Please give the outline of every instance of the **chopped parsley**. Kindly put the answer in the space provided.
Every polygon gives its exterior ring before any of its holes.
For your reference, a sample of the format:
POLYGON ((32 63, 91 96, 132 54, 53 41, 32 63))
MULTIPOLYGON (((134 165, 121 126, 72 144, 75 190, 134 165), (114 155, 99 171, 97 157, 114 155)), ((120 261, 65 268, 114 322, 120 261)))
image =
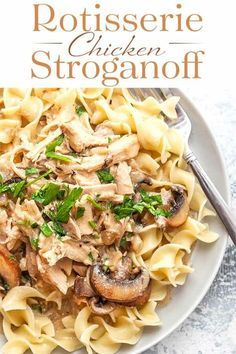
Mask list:
POLYGON ((4 280, 3 287, 5 291, 8 291, 10 288, 9 284, 5 281, 4 280))
POLYGON ((45 206, 49 204, 56 199, 60 190, 60 186, 51 182, 46 184, 32 195, 32 199, 39 203, 44 205, 45 206))
POLYGON ((4 180, 2 175, 0 173, 0 184, 2 184, 4 180))
POLYGON ((96 260, 94 258, 92 252, 90 252, 89 251, 88 256, 92 263, 96 260))
POLYGON ((105 169, 97 171, 97 174, 99 179, 101 183, 112 183, 114 181, 114 177, 113 177, 108 169, 105 169))
POLYGON ((40 304, 36 303, 32 304, 30 306, 32 310, 37 311, 41 313, 42 313, 42 306, 40 304))
POLYGON ((125 250, 127 246, 127 244, 130 240, 130 239, 133 235, 132 233, 128 232, 126 232, 122 237, 120 240, 119 244, 119 248, 125 250))
POLYGON ((28 187, 33 184, 46 177, 54 171, 50 169, 50 170, 47 171, 35 179, 27 183, 26 187, 28 187))
POLYGON ((55 152, 56 147, 60 146, 63 142, 64 140, 64 136, 62 133, 60 136, 49 144, 47 145, 46 150, 46 155, 49 152, 53 152, 51 151, 55 152))
POLYGON ((39 237, 37 237, 32 239, 31 240, 31 245, 34 250, 37 250, 39 243, 39 237))
POLYGON ((46 152, 46 157, 49 158, 62 161, 66 162, 70 162, 75 160, 73 158, 66 155, 60 154, 57 153, 53 151, 48 151, 50 152, 46 152))
POLYGON ((70 162, 74 160, 70 157, 66 155, 60 154, 55 152, 56 147, 60 146, 63 142, 64 140, 64 136, 62 133, 59 137, 49 144, 47 145, 45 154, 47 158, 50 158, 66 162, 70 162))
POLYGON ((87 201, 88 201, 97 209, 103 211, 104 209, 104 208, 101 203, 98 202, 89 195, 88 197, 87 195, 87 201))
POLYGON ((49 237, 52 236, 53 232, 50 226, 46 223, 45 223, 41 225, 40 228, 41 231, 45 237, 49 237))
POLYGON ((87 111, 85 109, 83 106, 77 106, 76 108, 76 112, 78 116, 80 116, 87 111))
POLYGON ((111 137, 108 137, 108 143, 111 143, 112 141, 111 137))
POLYGON ((66 231, 61 225, 59 222, 53 221, 51 226, 54 231, 61 237, 65 236, 67 232, 66 231))
POLYGON ((82 217, 83 217, 83 216, 85 212, 85 208, 83 207, 78 207, 77 210, 76 214, 76 218, 78 219, 82 217))
POLYGON ((34 229, 38 227, 39 226, 38 223, 34 222, 31 224, 31 228, 34 229))
POLYGON ((10 255, 9 258, 9 260, 15 261, 16 259, 17 258, 13 255, 10 255))
POLYGON ((138 202, 136 202, 131 198, 127 196, 124 196, 123 203, 115 206, 111 206, 111 208, 116 217, 117 220, 120 220, 126 217, 130 217, 131 216, 135 213, 140 213, 140 214, 145 210, 149 212, 154 216, 156 217, 161 216, 167 217, 171 216, 171 212, 167 211, 166 210, 159 207, 162 203, 161 196, 159 195, 152 195, 147 192, 143 190, 141 191, 140 192, 141 200, 138 202))
POLYGON ((96 229, 97 225, 97 223, 93 220, 89 220, 91 221, 88 221, 89 226, 93 229, 96 229))
POLYGON ((20 179, 14 182, 10 183, 7 182, 1 185, 0 186, 0 194, 3 193, 11 193, 15 199, 16 198, 19 197, 22 192, 26 186, 26 181, 20 179))
POLYGON ((31 168, 27 168, 25 171, 25 175, 27 176, 34 175, 39 173, 39 170, 37 168, 33 167, 31 168))
POLYGON ((71 210, 76 202, 80 197, 82 193, 83 189, 80 187, 76 188, 74 188, 65 199, 65 200, 60 203, 58 207, 57 211, 55 215, 55 221, 61 222, 63 223, 67 223, 69 219, 70 213, 71 210))

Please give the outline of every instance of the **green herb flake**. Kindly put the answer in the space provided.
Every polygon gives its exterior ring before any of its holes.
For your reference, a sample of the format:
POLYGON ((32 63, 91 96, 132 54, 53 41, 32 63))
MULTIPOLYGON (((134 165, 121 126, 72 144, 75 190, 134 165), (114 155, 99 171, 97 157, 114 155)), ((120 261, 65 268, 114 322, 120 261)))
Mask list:
POLYGON ((76 215, 76 219, 78 219, 82 217, 83 217, 83 216, 85 212, 85 208, 83 207, 78 207, 77 210, 76 215))
POLYGON ((90 252, 89 251, 88 256, 92 263, 96 260, 94 258, 92 252, 90 252))
POLYGON ((10 287, 8 283, 4 281, 3 286, 4 290, 7 291, 11 288, 10 287))
POLYGON ((160 208, 158 207, 162 204, 162 200, 160 195, 152 195, 147 192, 143 190, 140 191, 141 200, 138 202, 136 202, 132 199, 127 196, 124 196, 123 203, 115 206, 113 205, 112 204, 111 209, 115 215, 116 219, 119 220, 123 219, 123 218, 132 216, 135 212, 140 214, 145 210, 146 210, 156 217, 161 216, 169 217, 171 214, 170 212, 160 208))
POLYGON ((56 199, 57 199, 58 192, 60 191, 60 186, 51 182, 44 185, 44 186, 34 193, 32 195, 32 199, 39 203, 44 205, 45 206, 49 204, 56 199))
POLYGON ((53 232, 49 225, 46 223, 45 223, 41 225, 40 228, 41 231, 45 237, 49 237, 52 236, 53 232))
POLYGON ((80 197, 82 193, 83 189, 80 187, 76 188, 74 188, 69 194, 64 201, 59 204, 56 215, 55 216, 55 220, 59 222, 66 223, 68 222, 70 214, 70 212, 76 202, 80 197))
POLYGON ((39 226, 38 223, 34 222, 31 224, 31 228, 34 229, 35 229, 39 226))
POLYGON ((91 221, 88 221, 89 226, 93 229, 96 229, 97 225, 97 223, 93 220, 89 220, 91 221))
POLYGON ((109 136, 108 138, 108 143, 111 143, 112 141, 112 140, 109 136))
POLYGON ((54 231, 61 237, 65 236, 67 233, 65 229, 63 228, 59 222, 53 221, 51 226, 54 231))
POLYGON ((87 111, 85 109, 83 106, 77 106, 76 108, 76 112, 78 116, 80 116, 87 111))
POLYGON ((103 211, 104 209, 104 208, 101 203, 98 202, 89 195, 88 197, 87 195, 87 201, 88 201, 97 209, 103 211))
POLYGON ((57 153, 53 151, 48 151, 50 152, 46 152, 46 157, 49 158, 65 162, 71 162, 75 160, 73 158, 66 155, 60 154, 57 153))
POLYGON ((64 136, 62 133, 60 136, 49 144, 47 145, 46 149, 46 153, 54 151, 52 152, 55 152, 56 147, 60 146, 63 142, 64 140, 64 136))
POLYGON ((119 244, 119 248, 122 249, 126 249, 127 245, 127 244, 130 240, 130 239, 133 235, 132 233, 126 232, 124 236, 121 239, 119 244))
POLYGON ((39 241, 39 237, 38 237, 31 239, 31 245, 34 250, 37 250, 38 249, 39 241))
POLYGON ((39 170, 37 168, 33 167, 31 168, 27 168, 25 171, 25 175, 27 176, 34 175, 39 173, 39 170))
POLYGON ((33 311, 37 311, 41 313, 42 313, 42 306, 40 304, 34 303, 36 304, 31 304, 30 306, 33 311))
POLYGON ((28 187, 33 184, 34 184, 40 180, 48 176, 50 175, 48 174, 50 174, 54 171, 51 169, 47 171, 35 179, 27 183, 26 187, 28 187))
POLYGON ((3 176, 0 174, 0 184, 2 184, 4 180, 3 176))
POLYGON ((110 170, 105 169, 97 171, 97 174, 99 179, 101 183, 112 183, 114 180, 114 178, 109 171, 110 170))
POLYGON ((9 258, 9 260, 14 261, 16 261, 16 257, 14 255, 10 255, 9 258))

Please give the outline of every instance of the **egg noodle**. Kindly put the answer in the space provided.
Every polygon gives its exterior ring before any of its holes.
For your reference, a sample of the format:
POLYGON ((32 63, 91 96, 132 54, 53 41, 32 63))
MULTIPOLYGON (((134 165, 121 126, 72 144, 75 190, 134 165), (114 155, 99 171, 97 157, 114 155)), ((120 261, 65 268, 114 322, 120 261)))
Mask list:
POLYGON ((0 289, 0 310, 3 320, 3 331, 7 341, 1 351, 6 354, 21 354, 29 349, 35 354, 50 354, 57 346, 69 352, 85 347, 88 353, 111 354, 117 352, 122 344, 134 345, 140 338, 145 326, 161 326, 161 321, 156 312, 157 305, 165 301, 171 288, 183 285, 187 276, 194 269, 187 263, 195 241, 210 243, 217 239, 218 235, 210 230, 204 218, 215 214, 206 206, 207 199, 183 159, 184 143, 178 132, 168 127, 163 118, 176 119, 177 96, 160 103, 152 97, 137 102, 126 89, 106 89, 100 88, 78 89, 5 89, 1 90, 0 101, 0 289))

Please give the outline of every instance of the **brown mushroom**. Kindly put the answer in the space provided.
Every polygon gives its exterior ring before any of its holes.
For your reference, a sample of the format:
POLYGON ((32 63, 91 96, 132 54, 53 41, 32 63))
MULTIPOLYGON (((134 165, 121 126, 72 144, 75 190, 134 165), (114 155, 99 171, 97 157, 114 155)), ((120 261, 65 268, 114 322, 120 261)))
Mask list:
POLYGON ((171 217, 167 218, 167 226, 174 228, 178 227, 185 223, 186 220, 188 216, 189 210, 189 205, 187 200, 187 196, 183 189, 184 188, 182 188, 178 186, 173 186, 171 189, 173 197, 173 202, 171 203, 172 205, 170 211, 172 215, 171 217))
POLYGON ((90 279, 90 283, 96 293, 103 298, 109 301, 129 306, 134 306, 141 305, 148 301, 150 294, 150 277, 148 272, 145 268, 141 268, 139 272, 135 277, 131 277, 124 279, 124 277, 120 278, 114 277, 109 273, 104 272, 103 268, 101 264, 97 264, 91 268, 90 279))
POLYGON ((74 287, 75 295, 79 297, 92 297, 96 295, 89 283, 88 279, 83 277, 77 276, 74 283, 74 287))
POLYGON ((111 313, 115 308, 115 304, 107 301, 103 301, 101 298, 97 297, 92 297, 92 298, 88 300, 88 304, 93 313, 99 315, 105 315, 111 313))
POLYGON ((20 283, 20 279, 21 273, 19 265, 12 254, 11 254, 5 246, 1 245, 0 246, 0 275, 4 280, 10 288, 12 288, 19 285, 20 283))

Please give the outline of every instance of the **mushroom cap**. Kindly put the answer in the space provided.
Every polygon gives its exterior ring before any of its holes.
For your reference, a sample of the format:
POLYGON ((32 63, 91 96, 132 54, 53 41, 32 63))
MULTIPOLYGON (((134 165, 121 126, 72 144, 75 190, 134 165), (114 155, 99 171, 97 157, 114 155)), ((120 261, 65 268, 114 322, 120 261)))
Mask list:
POLYGON ((10 259, 12 255, 5 246, 1 245, 0 246, 0 276, 6 281, 10 288, 12 288, 19 285, 20 284, 20 280, 21 272, 19 265, 14 259, 10 259))
POLYGON ((129 306, 136 306, 143 303, 147 301, 150 295, 150 277, 148 272, 146 268, 141 268, 139 274, 133 279, 117 279, 113 278, 108 274, 103 271, 102 265, 98 264, 91 267, 90 280, 91 285, 96 293, 103 298, 109 301, 129 306))
POLYGON ((170 210, 172 214, 172 216, 168 218, 167 219, 167 225, 170 227, 175 228, 180 226, 185 223, 189 213, 189 205, 187 199, 187 195, 181 187, 177 186, 174 186, 171 188, 174 199, 174 202, 171 209, 170 210))
POLYGON ((101 315, 105 315, 111 313, 115 308, 115 304, 110 302, 104 301, 106 302, 102 301, 101 300, 99 297, 92 297, 92 298, 88 300, 88 304, 94 314, 101 315))

